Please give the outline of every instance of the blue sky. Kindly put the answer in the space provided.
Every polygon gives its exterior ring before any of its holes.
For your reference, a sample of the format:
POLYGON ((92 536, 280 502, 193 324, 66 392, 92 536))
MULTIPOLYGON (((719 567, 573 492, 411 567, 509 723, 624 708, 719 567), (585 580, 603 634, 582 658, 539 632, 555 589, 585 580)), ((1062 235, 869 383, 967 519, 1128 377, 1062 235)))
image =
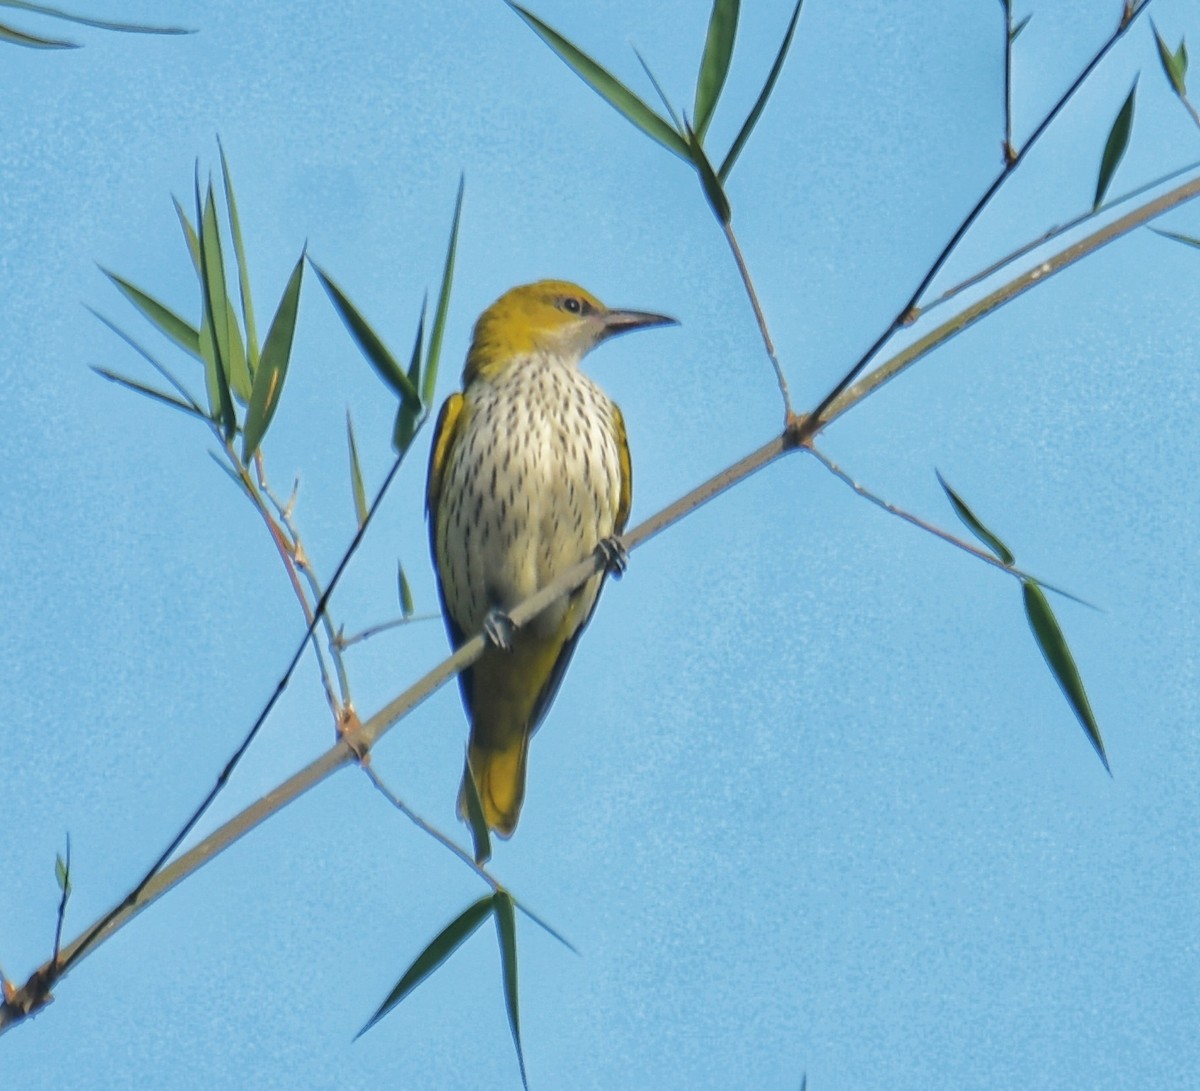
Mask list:
MULTIPOLYGON (((787 458, 637 551, 624 580, 609 587, 532 754, 528 800, 517 837, 496 849, 495 873, 575 944, 578 957, 522 919, 522 1027, 531 1087, 606 1088, 822 1088, 1181 1087, 1199 1066, 1197 627, 1199 254, 1142 229, 1039 287, 942 348, 829 428, 821 449, 891 502, 956 531, 935 467, 1012 546, 1021 565, 1101 607, 1055 603, 1103 729, 1114 776, 1106 776, 1031 640, 1015 582, 859 500, 810 458, 787 458)), ((272 689, 303 625, 263 526, 211 460, 199 426, 96 378, 90 365, 150 376, 84 303, 153 342, 96 266, 127 276, 195 318, 198 302, 170 197, 189 198, 195 165, 216 169, 218 133, 232 164, 261 323, 305 244, 400 353, 408 352, 424 292, 436 285, 460 172, 467 191, 438 398, 453 390, 475 316, 508 286, 548 275, 577 280, 609 303, 675 314, 682 326, 606 344, 585 366, 623 407, 634 455, 636 523, 772 436, 781 423, 778 391, 725 244, 687 167, 641 137, 586 89, 499 0, 316 5, 122 2, 99 13, 196 27, 186 39, 71 32, 85 47, 67 54, 4 49, 4 155, 0 161, 0 575, 5 591, 0 765, 9 818, 0 845, 0 968, 19 982, 50 953, 57 900, 53 861, 71 832, 75 889, 65 931, 73 936, 121 897, 207 790, 272 689)), ((362 1040, 351 1040, 424 943, 485 888, 468 870, 389 807, 357 771, 343 770, 141 915, 64 980, 50 1009, 4 1038, 0 1072, 27 1087, 519 1087, 490 925, 362 1040)), ((737 228, 798 406, 811 406, 887 325, 998 167, 1002 129, 1000 4, 808 1, 777 93, 728 185, 737 228)), ((1119 45, 989 208, 935 284, 940 291, 1090 206, 1104 137, 1139 71, 1134 134, 1114 194, 1200 158, 1200 134, 1166 87, 1147 20, 1119 45)), ((301 477, 297 519, 319 573, 328 576, 354 530, 343 421, 351 408, 370 488, 387 471, 394 400, 357 352, 314 278, 306 278, 288 385, 265 454, 277 490, 301 477)), ((643 90, 634 44, 677 104, 690 106, 708 4, 543 0, 533 10, 643 90)), ((405 562, 420 612, 437 608, 422 510, 426 431, 333 602, 348 631, 394 615, 396 559, 405 562)), ((1047 0, 1018 40, 1013 77, 1018 143, 1111 30, 1119 1, 1047 0)), ((447 686, 379 744, 374 767, 424 817, 450 831, 466 726, 456 691, 447 686)), ((208 831, 328 747, 333 731, 310 657, 201 830, 208 831)), ((348 658, 359 711, 373 712, 446 654, 439 621, 368 640, 348 658)), ((745 3, 730 80, 708 139, 723 149, 752 103, 792 10, 787 0, 745 3)), ((1169 42, 1200 33, 1194 4, 1155 0, 1149 12, 1169 42)), ((1160 226, 1200 237, 1200 208, 1183 207, 1160 226)))

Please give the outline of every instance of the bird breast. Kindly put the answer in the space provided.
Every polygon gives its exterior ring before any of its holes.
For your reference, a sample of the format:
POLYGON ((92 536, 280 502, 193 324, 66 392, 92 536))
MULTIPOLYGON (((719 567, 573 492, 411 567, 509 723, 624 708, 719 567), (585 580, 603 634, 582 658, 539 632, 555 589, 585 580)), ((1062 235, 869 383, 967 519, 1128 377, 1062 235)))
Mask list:
MULTIPOLYGON (((463 632, 477 631, 490 608, 510 609, 592 552, 601 539, 614 533, 621 488, 621 469, 613 402, 576 366, 535 354, 510 366, 501 375, 473 381, 464 392, 464 429, 449 456, 438 520, 447 606, 463 632)), ((570 603, 562 599, 533 622, 535 629, 549 632, 561 625, 570 603)), ((583 588, 583 598, 594 599, 600 584, 599 576, 583 588)))

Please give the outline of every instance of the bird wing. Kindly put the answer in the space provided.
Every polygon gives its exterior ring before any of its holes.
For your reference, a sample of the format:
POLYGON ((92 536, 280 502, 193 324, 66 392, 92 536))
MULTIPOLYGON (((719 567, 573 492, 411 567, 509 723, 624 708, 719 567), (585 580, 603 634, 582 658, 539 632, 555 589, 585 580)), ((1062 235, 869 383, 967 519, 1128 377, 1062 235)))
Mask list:
POLYGON ((438 556, 437 541, 438 514, 442 493, 444 475, 450 452, 459 433, 459 428, 464 419, 462 413, 465 402, 462 394, 457 392, 450 395, 441 408, 436 425, 431 450, 426 489, 426 510, 428 519, 431 551, 443 613, 452 642, 456 648, 464 642, 464 634, 453 619, 447 606, 438 556))

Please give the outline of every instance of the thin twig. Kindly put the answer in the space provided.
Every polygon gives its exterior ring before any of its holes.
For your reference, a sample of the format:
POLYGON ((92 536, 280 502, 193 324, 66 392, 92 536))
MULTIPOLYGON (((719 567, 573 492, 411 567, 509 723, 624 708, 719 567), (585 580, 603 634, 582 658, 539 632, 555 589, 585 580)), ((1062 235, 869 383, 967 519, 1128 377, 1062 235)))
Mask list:
POLYGON ((799 437, 803 441, 815 435, 825 421, 827 412, 893 335, 910 320, 911 313, 947 260, 1004 183, 1012 174, 1069 101, 1107 54, 1125 34, 1134 21, 1153 1, 1145 0, 1135 11, 1127 10, 1119 25, 1043 118, 1013 160, 1006 161, 1000 172, 961 222, 919 283, 909 299, 884 331, 808 416, 799 437))
POLYGON ((373 637, 383 632, 417 622, 431 621, 441 619, 439 614, 414 614, 407 617, 398 618, 391 621, 378 624, 370 627, 350 636, 346 636, 340 632, 336 635, 336 642, 338 647, 343 650, 373 637))
POLYGON ((1004 138, 1003 149, 1006 162, 1012 162, 1018 157, 1013 142, 1012 109, 1012 62, 1013 30, 1011 0, 1004 4, 1005 28, 1004 85, 1004 138))
POLYGON ((794 415, 788 385, 776 353, 759 300, 738 242, 730 223, 727 221, 722 224, 724 233, 733 255, 740 275, 751 303, 765 348, 776 375, 778 385, 784 402, 785 420, 791 420, 794 415))

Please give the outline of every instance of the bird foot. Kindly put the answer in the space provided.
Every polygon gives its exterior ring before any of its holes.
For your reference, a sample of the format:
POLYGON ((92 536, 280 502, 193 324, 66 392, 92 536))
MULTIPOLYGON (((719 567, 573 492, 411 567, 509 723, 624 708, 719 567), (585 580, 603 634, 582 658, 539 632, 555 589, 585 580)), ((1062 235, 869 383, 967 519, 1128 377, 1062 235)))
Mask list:
POLYGON ((498 608, 494 608, 488 612, 483 623, 483 634, 486 640, 499 650, 506 652, 511 652, 513 645, 513 639, 516 631, 512 621, 508 614, 498 608))
POLYGON ((615 579, 619 579, 624 573, 628 564, 628 551, 618 537, 613 536, 602 539, 596 547, 596 551, 604 562, 606 572, 615 579))

